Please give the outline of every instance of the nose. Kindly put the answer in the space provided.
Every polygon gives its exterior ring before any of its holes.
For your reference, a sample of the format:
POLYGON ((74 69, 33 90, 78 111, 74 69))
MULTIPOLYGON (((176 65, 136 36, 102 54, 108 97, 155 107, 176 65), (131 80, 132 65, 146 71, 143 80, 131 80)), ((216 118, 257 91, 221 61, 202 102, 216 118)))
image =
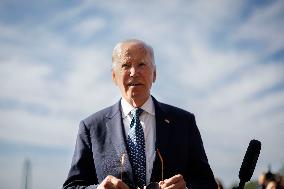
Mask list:
POLYGON ((133 66, 132 65, 129 71, 130 71, 130 76, 133 77, 136 75, 137 75, 138 71, 137 67, 133 66))

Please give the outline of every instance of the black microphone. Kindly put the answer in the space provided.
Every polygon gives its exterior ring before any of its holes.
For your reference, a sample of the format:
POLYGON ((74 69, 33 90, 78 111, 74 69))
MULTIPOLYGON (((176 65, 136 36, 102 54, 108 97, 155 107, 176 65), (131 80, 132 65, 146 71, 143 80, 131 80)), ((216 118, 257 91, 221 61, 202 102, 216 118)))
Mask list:
POLYGON ((239 177, 240 181, 238 189, 243 189, 246 182, 248 182, 251 178, 253 174, 260 152, 261 148, 261 142, 257 140, 251 140, 248 147, 242 163, 241 167, 239 171, 239 177))

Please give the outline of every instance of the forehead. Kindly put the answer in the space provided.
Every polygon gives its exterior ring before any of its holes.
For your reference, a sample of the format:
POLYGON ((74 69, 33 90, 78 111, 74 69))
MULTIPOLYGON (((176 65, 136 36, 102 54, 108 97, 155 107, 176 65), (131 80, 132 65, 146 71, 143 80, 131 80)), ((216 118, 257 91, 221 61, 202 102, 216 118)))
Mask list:
POLYGON ((120 62, 127 62, 144 61, 151 61, 151 59, 149 51, 145 45, 144 44, 136 43, 124 43, 126 44, 122 44, 119 51, 118 50, 117 56, 120 62))

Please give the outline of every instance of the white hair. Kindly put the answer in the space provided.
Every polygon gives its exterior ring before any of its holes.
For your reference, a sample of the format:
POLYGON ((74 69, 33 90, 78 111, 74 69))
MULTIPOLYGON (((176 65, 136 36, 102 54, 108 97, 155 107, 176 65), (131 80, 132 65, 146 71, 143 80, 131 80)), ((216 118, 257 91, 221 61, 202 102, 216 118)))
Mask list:
POLYGON ((154 66, 155 68, 155 65, 154 52, 152 47, 144 42, 140 40, 134 39, 128 39, 130 40, 126 40, 118 43, 114 48, 112 54, 112 67, 113 69, 116 65, 118 58, 119 60, 119 55, 120 55, 123 49, 122 50, 122 45, 129 43, 140 44, 146 49, 147 53, 149 53, 149 54, 151 58, 151 62, 154 66))

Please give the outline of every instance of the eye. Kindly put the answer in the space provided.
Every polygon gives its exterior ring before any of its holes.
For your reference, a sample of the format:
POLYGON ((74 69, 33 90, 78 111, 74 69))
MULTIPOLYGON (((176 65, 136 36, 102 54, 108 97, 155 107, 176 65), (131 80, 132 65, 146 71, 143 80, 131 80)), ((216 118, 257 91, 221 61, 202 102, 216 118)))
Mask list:
POLYGON ((139 67, 144 67, 146 64, 144 62, 140 62, 139 65, 139 67))
POLYGON ((127 69, 131 66, 127 63, 125 63, 121 65, 121 68, 123 69, 127 69))

